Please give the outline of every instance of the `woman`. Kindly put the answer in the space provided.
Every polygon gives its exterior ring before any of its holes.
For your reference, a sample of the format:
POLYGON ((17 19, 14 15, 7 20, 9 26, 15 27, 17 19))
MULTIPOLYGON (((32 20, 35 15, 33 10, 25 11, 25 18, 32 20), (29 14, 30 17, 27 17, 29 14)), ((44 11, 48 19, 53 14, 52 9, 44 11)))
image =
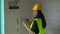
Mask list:
POLYGON ((42 14, 43 6, 40 4, 35 4, 35 5, 32 10, 33 10, 33 14, 35 18, 33 20, 30 26, 30 28, 23 22, 24 27, 31 33, 29 34, 45 34, 46 32, 46 23, 43 13, 42 14))

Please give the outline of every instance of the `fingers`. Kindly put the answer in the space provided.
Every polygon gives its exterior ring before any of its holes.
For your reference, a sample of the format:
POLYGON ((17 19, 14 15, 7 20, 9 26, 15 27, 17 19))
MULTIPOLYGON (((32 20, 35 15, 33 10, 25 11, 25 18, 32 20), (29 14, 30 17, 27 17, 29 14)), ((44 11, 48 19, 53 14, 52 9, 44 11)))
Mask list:
POLYGON ((27 19, 24 21, 29 22, 30 21, 29 18, 25 18, 27 19))

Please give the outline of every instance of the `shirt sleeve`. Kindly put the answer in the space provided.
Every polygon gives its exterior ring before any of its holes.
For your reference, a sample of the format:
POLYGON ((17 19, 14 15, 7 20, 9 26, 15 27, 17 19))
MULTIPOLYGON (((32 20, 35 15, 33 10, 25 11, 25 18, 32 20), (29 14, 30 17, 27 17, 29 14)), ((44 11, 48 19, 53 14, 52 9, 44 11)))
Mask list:
POLYGON ((31 29, 34 33, 35 31, 35 34, 38 34, 39 32, 38 26, 36 21, 34 21, 34 22, 31 29))

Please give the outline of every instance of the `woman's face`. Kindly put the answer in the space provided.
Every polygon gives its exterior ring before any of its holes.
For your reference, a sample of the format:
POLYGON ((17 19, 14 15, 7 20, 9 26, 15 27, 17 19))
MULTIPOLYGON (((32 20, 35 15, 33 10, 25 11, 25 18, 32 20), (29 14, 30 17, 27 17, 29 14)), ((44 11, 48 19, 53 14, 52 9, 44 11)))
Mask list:
POLYGON ((36 16, 37 15, 37 11, 33 11, 33 15, 36 16))

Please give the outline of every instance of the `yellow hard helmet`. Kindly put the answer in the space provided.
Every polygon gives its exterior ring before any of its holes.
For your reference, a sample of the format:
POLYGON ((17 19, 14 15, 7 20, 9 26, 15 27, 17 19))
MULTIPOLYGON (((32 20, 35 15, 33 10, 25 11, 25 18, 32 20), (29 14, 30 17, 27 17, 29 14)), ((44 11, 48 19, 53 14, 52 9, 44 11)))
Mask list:
POLYGON ((35 4, 33 8, 31 9, 34 10, 43 10, 43 8, 42 4, 35 4))

